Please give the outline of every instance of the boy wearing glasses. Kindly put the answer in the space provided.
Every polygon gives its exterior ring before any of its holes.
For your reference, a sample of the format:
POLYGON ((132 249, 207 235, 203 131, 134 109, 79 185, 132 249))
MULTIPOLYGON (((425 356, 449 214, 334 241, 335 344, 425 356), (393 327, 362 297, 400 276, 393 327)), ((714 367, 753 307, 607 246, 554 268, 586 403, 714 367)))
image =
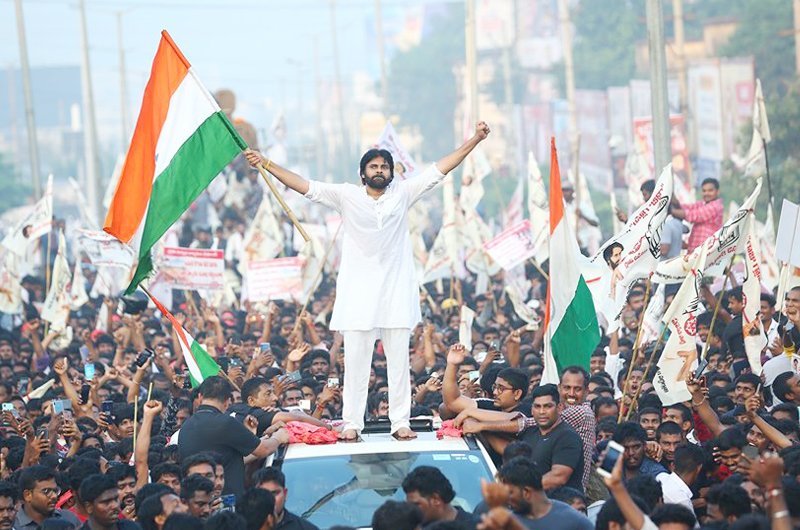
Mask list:
POLYGON ((14 524, 14 530, 34 530, 41 526, 44 520, 51 518, 63 519, 76 527, 80 526, 80 522, 74 514, 66 510, 57 509, 56 504, 61 491, 56 482, 54 472, 49 468, 42 465, 34 465, 23 470, 19 479, 19 488, 22 498, 22 505, 17 514, 14 524))

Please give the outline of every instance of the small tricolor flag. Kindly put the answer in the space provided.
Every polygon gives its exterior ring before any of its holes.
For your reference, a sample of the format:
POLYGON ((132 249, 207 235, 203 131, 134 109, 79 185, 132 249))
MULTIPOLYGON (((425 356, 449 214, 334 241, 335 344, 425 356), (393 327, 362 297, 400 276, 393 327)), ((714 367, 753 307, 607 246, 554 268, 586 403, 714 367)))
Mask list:
POLYGON ((226 165, 247 147, 213 97, 198 79, 189 63, 166 31, 162 31, 162 37, 152 66, 151 75, 145 90, 140 112, 122 172, 105 221, 104 230, 132 247, 138 257, 138 265, 127 291, 129 295, 153 269, 150 250, 226 165))
POLYGON ((209 354, 204 347, 194 340, 194 339, 165 307, 153 296, 149 292, 145 291, 148 296, 153 302, 158 310, 169 320, 178 338, 191 381, 193 389, 198 386, 208 377, 217 375, 221 369, 217 363, 209 354))
POLYGON ((575 233, 564 213, 564 204, 555 141, 551 139, 550 198, 549 276, 545 320, 545 351, 543 383, 558 383, 560 374, 564 368, 573 365, 581 366, 588 370, 590 357, 600 339, 600 332, 592 296, 580 271, 578 260, 581 256, 575 233))

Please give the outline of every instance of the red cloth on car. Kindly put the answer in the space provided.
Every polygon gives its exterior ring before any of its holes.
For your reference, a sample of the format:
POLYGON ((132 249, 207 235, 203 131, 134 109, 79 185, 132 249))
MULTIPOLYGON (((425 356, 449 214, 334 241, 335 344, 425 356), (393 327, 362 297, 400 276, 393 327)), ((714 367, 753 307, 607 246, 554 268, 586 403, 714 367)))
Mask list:
POLYGON ((290 443, 303 443, 311 445, 336 443, 338 438, 337 433, 324 427, 318 426, 303 422, 292 421, 285 426, 290 435, 290 443))
POLYGON ((454 427, 453 420, 447 420, 442 423, 442 425, 436 432, 437 439, 441 439, 445 436, 452 437, 463 437, 463 430, 459 428, 454 427))

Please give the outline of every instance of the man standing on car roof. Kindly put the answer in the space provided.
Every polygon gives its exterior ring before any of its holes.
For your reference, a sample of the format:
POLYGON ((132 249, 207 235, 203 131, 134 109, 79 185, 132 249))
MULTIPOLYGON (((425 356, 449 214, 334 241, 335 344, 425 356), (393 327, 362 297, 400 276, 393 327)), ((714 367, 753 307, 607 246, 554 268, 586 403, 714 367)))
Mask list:
POLYGON ((386 354, 389 385, 389 413, 392 434, 399 439, 411 439, 417 437, 410 427, 411 396, 408 347, 411 330, 421 319, 418 278, 415 269, 408 223, 408 211, 420 198, 443 180, 491 131, 486 123, 479 122, 472 137, 457 149, 414 177, 394 183, 394 163, 391 153, 382 149, 370 149, 362 157, 360 163, 361 186, 345 183, 334 184, 307 180, 261 156, 258 152, 251 150, 245 152, 248 162, 253 166, 261 165, 285 185, 311 200, 329 206, 341 214, 343 226, 342 258, 336 288, 336 298, 330 328, 341 332, 344 337, 345 362, 342 439, 355 441, 363 428, 371 361, 376 340, 381 339, 386 354))

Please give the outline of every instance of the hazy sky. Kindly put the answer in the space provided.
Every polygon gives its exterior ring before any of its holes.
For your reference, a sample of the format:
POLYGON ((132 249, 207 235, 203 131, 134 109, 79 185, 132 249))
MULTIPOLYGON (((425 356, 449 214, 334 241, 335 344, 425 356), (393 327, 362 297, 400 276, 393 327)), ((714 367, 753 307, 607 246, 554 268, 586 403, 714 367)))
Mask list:
MULTIPOLYGON (((167 29, 206 85, 212 91, 223 86, 234 89, 239 99, 237 112, 264 128, 282 105, 286 104, 288 115, 296 107, 298 94, 306 100, 306 108, 311 109, 314 101, 313 40, 319 38, 321 77, 330 79, 333 75, 330 8, 329 0, 86 0, 92 74, 99 126, 111 127, 120 117, 117 12, 123 12, 123 29, 128 81, 130 119, 134 123, 161 29, 167 29)), ((81 60, 79 13, 76 0, 22 0, 31 67, 58 65, 79 65, 81 60)), ((375 15, 375 0, 338 0, 336 13, 342 76, 345 80, 356 70, 378 73, 377 55, 369 26, 375 15)), ((13 0, 0 0, 0 68, 19 66, 19 49, 13 0)), ((407 5, 420 4, 419 0, 383 0, 384 19, 403 11, 407 5)))

